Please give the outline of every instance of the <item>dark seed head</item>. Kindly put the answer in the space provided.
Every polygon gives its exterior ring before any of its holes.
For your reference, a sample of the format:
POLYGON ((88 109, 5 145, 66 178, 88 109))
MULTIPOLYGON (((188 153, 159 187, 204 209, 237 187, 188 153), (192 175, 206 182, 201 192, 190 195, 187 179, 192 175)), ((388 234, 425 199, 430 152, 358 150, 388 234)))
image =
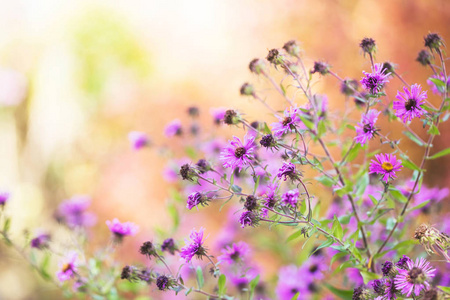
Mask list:
POLYGON ((322 75, 325 75, 329 73, 329 71, 330 65, 327 64, 323 62, 316 62, 318 61, 314 62, 314 66, 312 70, 310 72, 311 74, 318 73, 322 75))
POLYGON ((295 57, 299 57, 300 55, 300 48, 296 41, 295 40, 291 40, 286 43, 285 44, 283 47, 284 50, 289 54, 295 57))
POLYGON ((444 42, 442 38, 436 33, 429 33, 428 35, 424 37, 424 42, 425 46, 429 48, 431 51, 434 50, 439 51, 440 47, 444 45, 444 42))
POLYGON ((360 43, 360 45, 361 49, 365 52, 364 53, 372 54, 370 53, 376 52, 376 44, 374 39, 365 37, 360 43))
POLYGON ((236 158, 240 158, 244 156, 246 153, 246 149, 243 147, 238 147, 237 149, 236 147, 235 154, 236 158))
POLYGON ((249 195, 246 199, 244 206, 248 211, 252 211, 256 209, 258 205, 257 202, 257 198, 251 195, 249 195))
POLYGON ((418 53, 418 57, 416 58, 416 62, 417 61, 424 66, 430 65, 433 58, 432 54, 428 51, 426 50, 422 50, 418 53))
POLYGON ((272 147, 275 143, 275 142, 274 138, 272 134, 267 134, 261 138, 260 143, 262 146, 267 148, 272 147))

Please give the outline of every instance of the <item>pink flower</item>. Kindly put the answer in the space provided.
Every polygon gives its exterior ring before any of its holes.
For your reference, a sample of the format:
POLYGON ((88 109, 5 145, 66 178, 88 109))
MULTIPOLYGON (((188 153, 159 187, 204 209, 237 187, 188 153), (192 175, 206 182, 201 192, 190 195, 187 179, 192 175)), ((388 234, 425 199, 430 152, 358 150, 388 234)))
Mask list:
POLYGON ((369 167, 369 175, 374 173, 383 175, 382 178, 386 183, 391 179, 396 178, 395 172, 400 171, 402 167, 400 160, 397 160, 395 155, 387 154, 379 154, 375 156, 376 160, 372 160, 372 161, 369 167))
POLYGON ((404 87, 404 94, 398 91, 396 98, 400 101, 393 101, 393 109, 396 110, 395 115, 401 119, 405 123, 412 120, 414 118, 420 118, 426 111, 420 106, 425 103, 425 99, 427 99, 427 92, 421 90, 421 86, 419 84, 415 84, 411 86, 411 91, 409 91, 407 87, 404 87))

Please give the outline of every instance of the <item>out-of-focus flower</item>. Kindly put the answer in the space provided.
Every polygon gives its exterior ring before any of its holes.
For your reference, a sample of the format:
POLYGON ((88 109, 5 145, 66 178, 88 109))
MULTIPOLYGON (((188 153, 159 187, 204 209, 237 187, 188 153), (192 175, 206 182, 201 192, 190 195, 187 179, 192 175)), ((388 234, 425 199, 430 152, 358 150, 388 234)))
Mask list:
POLYGON ((412 293, 418 297, 420 293, 423 289, 427 289, 430 287, 429 280, 434 277, 435 269, 431 267, 429 262, 422 258, 420 258, 414 262, 410 259, 407 263, 406 269, 398 269, 399 274, 395 278, 395 285, 398 290, 404 295, 410 297, 412 293))
POLYGON ((418 57, 416 58, 416 62, 417 61, 424 66, 430 65, 433 58, 432 54, 428 51, 426 50, 422 50, 418 53, 418 57))
POLYGON ((70 199, 66 200, 60 204, 56 213, 56 218, 60 221, 64 223, 68 226, 72 228, 77 227, 89 227, 93 226, 96 222, 96 216, 92 213, 87 211, 88 207, 90 206, 91 200, 88 196, 74 196, 70 199))
POLYGON ((56 274, 57 277, 59 281, 63 282, 71 279, 75 277, 77 270, 77 265, 78 265, 77 261, 78 255, 75 253, 69 253, 64 260, 60 262, 59 266, 59 270, 56 274))
POLYGON ((299 199, 299 191, 298 189, 294 189, 284 193, 281 197, 281 204, 284 206, 291 205, 292 207, 296 207, 299 199))
POLYGON ((27 90, 27 80, 25 76, 17 71, 9 69, 0 69, 0 87, 1 85, 0 94, 0 106, 16 106, 20 104, 25 98, 27 90))
POLYGON ((331 66, 328 64, 324 62, 315 61, 314 64, 313 68, 310 72, 311 74, 318 73, 322 75, 327 75, 331 66))
POLYGON ((165 240, 164 240, 161 246, 161 251, 166 251, 172 254, 173 255, 177 249, 177 248, 173 239, 174 238, 169 238, 165 240))
POLYGON ((247 257, 249 255, 250 249, 248 245, 244 242, 241 241, 237 243, 234 243, 230 246, 228 246, 220 251, 224 254, 218 257, 218 260, 226 262, 231 265, 231 264, 243 262, 247 257))
POLYGON ((254 151, 256 147, 253 136, 245 136, 243 142, 237 137, 233 136, 233 140, 229 141, 229 144, 225 147, 221 153, 220 158, 225 168, 229 168, 230 167, 234 169, 238 168, 240 171, 244 165, 250 164, 254 157, 254 151))
POLYGON ((210 112, 213 117, 214 123, 218 125, 220 125, 225 116, 226 110, 225 108, 212 108, 211 107, 210 112))
POLYGON ((193 229, 190 235, 191 242, 190 242, 184 247, 180 250, 180 255, 187 263, 191 261, 194 256, 196 256, 200 258, 204 255, 206 255, 206 249, 207 248, 203 247, 203 242, 204 228, 200 228, 198 232, 194 230, 193 229))
POLYGON ((421 90, 421 86, 418 84, 413 84, 411 87, 411 91, 409 91, 407 87, 404 87, 404 94, 398 91, 396 97, 400 101, 393 101, 393 109, 396 110, 395 115, 401 119, 405 123, 412 120, 414 118, 420 118, 425 112, 421 105, 425 104, 425 99, 427 99, 427 92, 421 90))
POLYGON ((370 109, 367 114, 363 115, 362 118, 361 122, 356 125, 358 126, 355 126, 357 136, 353 139, 362 145, 364 145, 367 141, 371 139, 377 134, 377 130, 375 126, 378 116, 380 112, 374 109, 370 109))
POLYGON ((165 128, 164 132, 167 137, 172 137, 177 135, 181 135, 182 133, 181 121, 178 119, 174 119, 176 120, 171 121, 165 128))
POLYGON ((279 299, 292 299, 298 292, 299 294, 298 299, 307 299, 304 294, 308 293, 308 285, 312 282, 311 278, 307 277, 305 272, 294 265, 290 265, 280 269, 279 274, 278 283, 276 289, 276 294, 279 299))
POLYGON ((374 39, 365 37, 360 43, 360 46, 364 53, 365 54, 367 53, 371 55, 372 53, 376 52, 376 43, 374 39))
POLYGON ((289 178, 293 181, 299 178, 301 174, 297 171, 295 166, 293 163, 283 162, 283 164, 281 168, 279 170, 277 174, 278 179, 280 179, 281 180, 284 176, 284 181, 286 181, 288 177, 289 178))
POLYGON ((128 134, 128 138, 132 146, 135 150, 138 150, 150 144, 150 141, 148 137, 145 133, 137 131, 132 131, 128 134))
POLYGON ((258 215, 255 213, 250 211, 246 211, 242 213, 239 219, 239 223, 240 223, 242 228, 246 227, 247 226, 251 226, 253 227, 257 225, 259 220, 258 215))
POLYGON ((401 161, 396 159, 396 156, 391 154, 379 154, 375 156, 376 160, 372 160, 369 169, 369 175, 374 173, 382 175, 382 179, 387 183, 391 179, 396 178, 395 172, 400 171, 402 167, 401 161))
POLYGON ((9 199, 10 197, 10 193, 8 192, 0 192, 0 207, 3 207, 9 199))
POLYGON ((440 46, 444 46, 444 41, 440 36, 439 34, 435 33, 429 33, 428 35, 424 37, 424 45, 430 49, 432 52, 433 50, 440 51, 440 46))
MULTIPOLYGON (((427 83, 430 87, 433 93, 436 94, 442 95, 444 93, 444 89, 443 86, 439 86, 431 80, 429 79, 428 78, 427 83)), ((445 83, 445 77, 443 73, 438 74, 440 75, 433 75, 429 78, 431 78, 437 79, 445 83)), ((450 87, 450 76, 447 76, 447 80, 446 85, 448 90, 450 87)))
POLYGON ((372 67, 372 73, 370 73, 363 71, 364 76, 360 82, 361 82, 362 86, 372 94, 375 94, 381 91, 381 90, 384 86, 389 80, 387 79, 390 74, 391 73, 383 73, 383 65, 380 63, 376 64, 372 67))
POLYGON ((286 109, 284 112, 284 116, 282 117, 276 115, 279 121, 274 123, 272 123, 272 130, 274 135, 278 137, 280 137, 285 134, 291 132, 301 120, 299 116, 298 117, 299 110, 298 108, 292 107, 290 109, 286 109))
POLYGON ((132 236, 136 234, 139 229, 139 225, 138 227, 135 223, 130 222, 126 222, 122 223, 116 218, 114 218, 113 221, 106 221, 106 224, 111 232, 115 235, 114 236, 120 239, 126 236, 132 236))
POLYGON ((40 250, 48 247, 51 237, 48 233, 43 233, 39 234, 31 240, 30 245, 33 248, 40 249, 40 250))
POLYGON ((207 196, 203 194, 198 192, 193 192, 195 193, 191 193, 188 197, 187 203, 187 207, 190 211, 193 207, 197 207, 198 210, 198 205, 200 205, 204 206, 208 204, 208 198, 207 196))

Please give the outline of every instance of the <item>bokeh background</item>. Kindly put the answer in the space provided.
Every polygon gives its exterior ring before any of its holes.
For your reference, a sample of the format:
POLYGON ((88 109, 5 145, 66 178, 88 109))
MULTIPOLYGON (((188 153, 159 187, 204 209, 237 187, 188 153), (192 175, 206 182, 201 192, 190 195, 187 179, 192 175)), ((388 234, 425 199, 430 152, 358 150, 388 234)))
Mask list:
MULTIPOLYGON (((98 224, 92 231, 94 248, 107 240, 106 220, 116 217, 138 223, 142 229, 135 241, 127 241, 121 250, 127 262, 134 260, 136 244, 172 222, 165 205, 170 195, 170 184, 161 177, 167 163, 157 151, 132 151, 127 139, 128 131, 139 130, 148 133, 155 144, 177 148, 187 141, 182 138, 168 140, 163 134, 164 126, 173 119, 187 120, 186 109, 194 105, 200 108, 201 131, 215 130, 209 112, 211 107, 235 108, 245 112, 250 121, 268 116, 263 107, 239 95, 240 85, 248 80, 263 85, 263 80, 249 73, 247 65, 255 57, 265 57, 269 49, 279 47, 292 38, 300 41, 308 64, 320 59, 331 64, 335 72, 344 77, 360 78, 362 69, 369 70, 370 64, 357 46, 363 37, 373 37, 378 43, 377 62, 390 61, 399 65, 398 71, 409 83, 424 83, 431 72, 414 61, 423 46, 423 36, 430 32, 437 32, 450 43, 450 0, 392 1, 388 0, 368 1, 345 0, 304 1, 232 0, 222 1, 200 0, 139 0, 117 1, 22 0, 12 1, 1 0, 0 9, 0 188, 13 194, 7 213, 13 216, 12 233, 19 240, 24 230, 32 231, 38 228, 56 230, 53 214, 57 205, 63 200, 77 194, 90 195, 93 200, 91 210, 98 215, 98 224)), ((0 299, 60 299, 61 293, 45 283, 14 253, 0 245, 0 299)), ((428 165, 427 181, 433 186, 449 187, 449 160, 444 158, 428 165)), ((224 212, 218 213, 215 207, 195 214, 189 213, 185 218, 194 218, 191 225, 207 224, 209 233, 217 230, 223 222, 224 212)), ((343 106, 344 96, 339 93, 339 83, 331 77, 326 79, 315 88, 328 96, 332 109, 343 106)), ((443 128, 435 144, 437 150, 449 145, 449 132, 443 128)), ((394 78, 388 89, 391 100, 402 84, 394 78)), ((276 258, 264 257, 268 270, 275 270, 279 264, 276 258)), ((282 109, 284 103, 275 94, 268 100, 274 108, 282 109)), ((410 146, 411 158, 418 160, 422 150, 410 146)), ((223 135, 237 134, 239 129, 221 129, 223 135)), ((429 91, 431 102, 438 103, 439 99, 429 91)), ((179 234, 184 236, 191 228, 187 228, 179 234)), ((271 90, 261 90, 271 95, 271 90)))

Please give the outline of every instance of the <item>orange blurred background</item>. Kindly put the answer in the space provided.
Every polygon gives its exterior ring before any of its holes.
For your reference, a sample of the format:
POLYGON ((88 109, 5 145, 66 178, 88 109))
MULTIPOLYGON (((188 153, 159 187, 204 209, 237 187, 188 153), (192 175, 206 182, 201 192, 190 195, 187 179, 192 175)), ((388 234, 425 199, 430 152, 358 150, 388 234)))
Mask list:
MULTIPOLYGON (((326 60, 340 76, 360 79, 362 70, 370 70, 370 63, 357 46, 363 37, 374 37, 378 46, 376 61, 381 62, 387 60, 399 65, 397 71, 407 82, 424 84, 431 72, 415 61, 418 52, 423 48, 423 36, 430 32, 437 32, 450 43, 450 0, 392 1, 387 0, 371 1, 296 1, 292 0, 164 1, 137 0, 119 1, 20 0, 16 1, 0 1, 0 71, 17 75, 13 81, 0 81, 0 89, 9 91, 8 96, 22 98, 21 91, 25 92, 24 101, 10 106, 0 103, 0 188, 11 191, 13 196, 7 210, 13 217, 12 232, 19 240, 23 229, 46 228, 53 226, 52 216, 55 208, 61 201, 77 194, 91 195, 93 199, 92 210, 98 214, 98 224, 92 235, 99 237, 108 235, 105 221, 114 218, 138 223, 142 229, 134 241, 127 241, 121 253, 134 252, 126 261, 133 262, 135 249, 139 242, 154 235, 155 227, 163 228, 171 223, 165 204, 170 195, 170 184, 160 177, 166 163, 156 151, 132 152, 127 139, 128 131, 135 130, 146 131, 156 145, 166 145, 176 149, 187 141, 164 138, 163 127, 175 117, 187 122, 186 110, 191 105, 199 106, 203 132, 213 129, 209 111, 211 107, 235 108, 246 113, 249 121, 259 119, 272 120, 265 108, 253 101, 238 95, 241 84, 248 81, 264 87, 264 80, 249 73, 248 64, 254 57, 265 57, 269 49, 282 47, 287 40, 295 39, 301 42, 308 66, 315 60, 326 60), (12 91, 6 88, 6 84, 13 86, 12 91)), ((46 285, 15 255, 0 245, 0 299, 42 299, 61 296, 46 285)), ((449 157, 429 163, 425 181, 441 187, 450 185, 449 157)), ((218 207, 210 207, 198 213, 185 211, 187 218, 196 218, 189 223, 197 227, 206 222, 211 233, 221 226, 225 212, 217 213, 218 207), (206 220, 210 214, 220 217, 206 220)), ((339 109, 345 98, 339 92, 340 84, 331 77, 327 77, 315 87, 318 92, 327 94, 332 109, 339 109)), ((449 146, 449 134, 443 127, 434 147, 439 150, 449 146)), ((267 86, 260 91, 272 96, 268 101, 276 109, 284 109, 284 104, 267 86)), ((391 101, 403 84, 394 77, 386 91, 391 101)), ((423 152, 412 144, 406 144, 412 160, 419 160, 423 152)), ((242 135, 241 130, 224 128, 220 132, 224 135, 242 135)), ((93 240, 92 247, 105 243, 107 238, 93 240)), ((430 101, 435 104, 440 100, 429 91, 430 101)), ((189 228, 179 233, 179 237, 187 235, 189 228)), ((420 132, 420 122, 413 126, 420 132)))

